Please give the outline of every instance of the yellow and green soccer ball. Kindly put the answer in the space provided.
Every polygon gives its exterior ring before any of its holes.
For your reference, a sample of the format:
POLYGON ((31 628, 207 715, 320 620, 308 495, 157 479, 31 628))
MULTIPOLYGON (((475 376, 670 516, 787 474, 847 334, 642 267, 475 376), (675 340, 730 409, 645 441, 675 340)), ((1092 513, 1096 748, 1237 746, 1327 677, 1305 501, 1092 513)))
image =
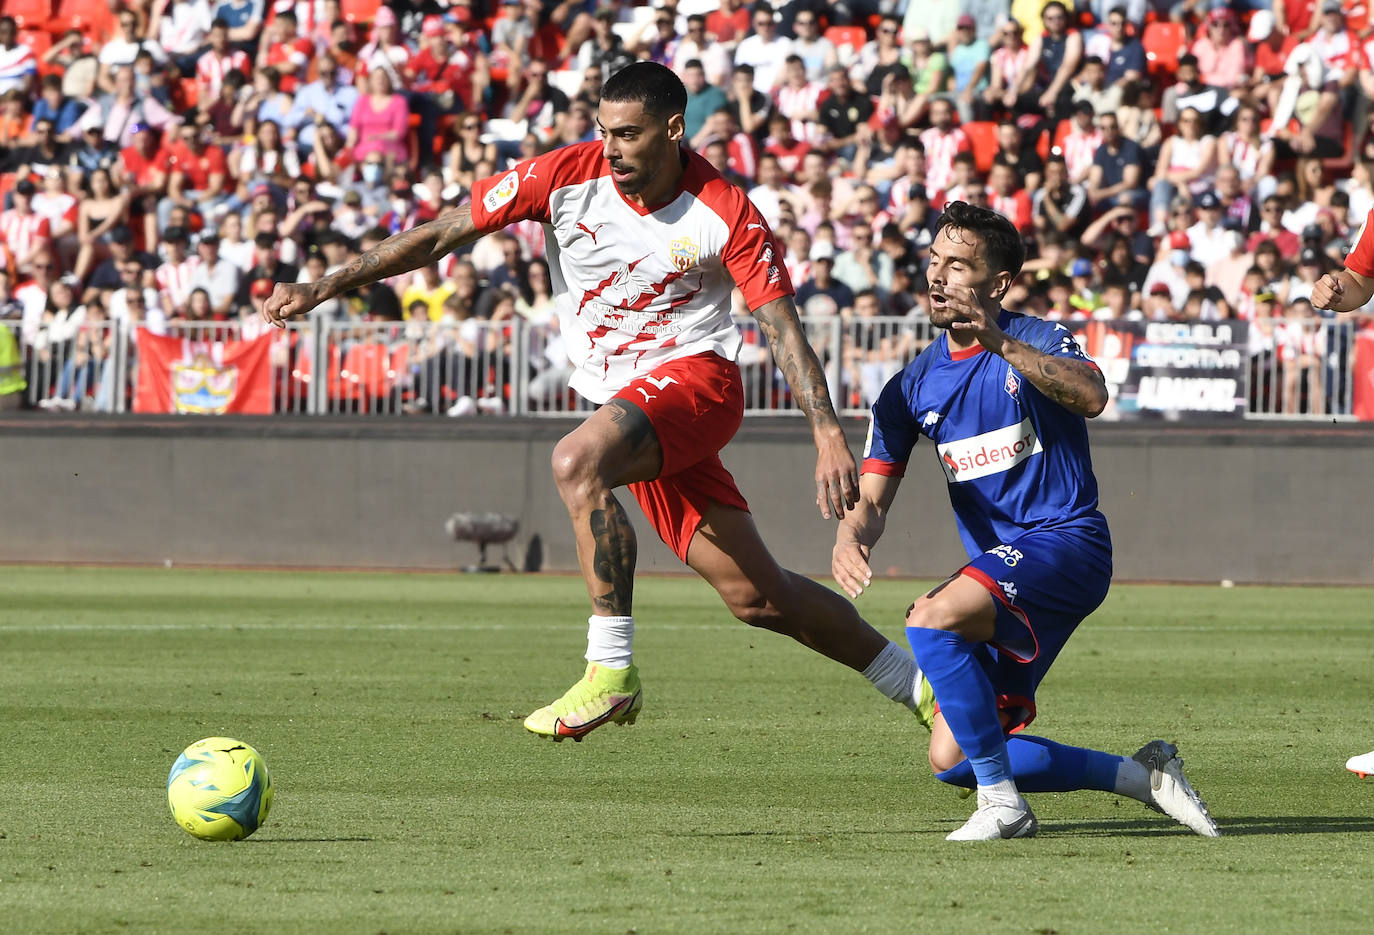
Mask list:
POLYGON ((210 737, 192 744, 180 755, 171 768, 167 784, 169 808, 177 824, 196 838, 214 841, 232 841, 248 837, 266 820, 273 801, 272 781, 264 760, 252 747, 232 738, 210 737))

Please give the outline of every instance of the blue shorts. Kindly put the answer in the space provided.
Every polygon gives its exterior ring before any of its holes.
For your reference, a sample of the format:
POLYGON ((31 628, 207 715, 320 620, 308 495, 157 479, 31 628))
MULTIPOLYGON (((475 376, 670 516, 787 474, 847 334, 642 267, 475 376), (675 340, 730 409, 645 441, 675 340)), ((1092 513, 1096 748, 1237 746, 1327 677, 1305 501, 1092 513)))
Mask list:
POLYGON ((1000 708, 1011 715, 1008 732, 1019 730, 1035 719, 1035 690, 1080 622, 1099 606, 1108 592, 1112 571, 1110 536, 1104 523, 1084 524, 1029 532, 975 558, 959 572, 983 585, 992 594, 997 616, 993 640, 978 649, 977 655, 996 692, 1000 708))

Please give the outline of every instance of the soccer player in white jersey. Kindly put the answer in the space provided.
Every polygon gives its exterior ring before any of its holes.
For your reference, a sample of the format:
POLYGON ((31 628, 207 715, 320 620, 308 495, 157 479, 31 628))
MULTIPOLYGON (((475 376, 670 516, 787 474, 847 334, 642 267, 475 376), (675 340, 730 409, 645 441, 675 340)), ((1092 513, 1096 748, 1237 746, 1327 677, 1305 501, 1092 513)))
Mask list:
POLYGON ((585 675, 561 698, 529 715, 524 726, 540 736, 577 739, 605 723, 634 723, 644 699, 632 657, 635 533, 613 490, 627 484, 665 544, 712 585, 739 620, 784 634, 864 674, 882 693, 919 713, 920 674, 910 653, 873 630, 843 597, 776 564, 758 535, 747 504, 717 454, 738 429, 744 400, 736 358, 742 340, 729 315, 732 286, 740 287, 810 425, 817 445, 816 502, 825 517, 839 517, 856 502, 858 473, 831 404, 822 367, 800 328, 780 247, 744 192, 725 182, 703 158, 682 148, 686 89, 671 69, 643 61, 620 70, 604 86, 597 116, 604 139, 573 145, 518 163, 509 171, 474 184, 471 202, 427 224, 396 234, 348 265, 313 284, 278 284, 263 310, 264 317, 277 324, 352 289, 437 261, 446 254, 523 218, 543 222, 562 334, 575 370, 570 385, 600 408, 554 447, 553 475, 574 527, 579 562, 591 600, 585 675))

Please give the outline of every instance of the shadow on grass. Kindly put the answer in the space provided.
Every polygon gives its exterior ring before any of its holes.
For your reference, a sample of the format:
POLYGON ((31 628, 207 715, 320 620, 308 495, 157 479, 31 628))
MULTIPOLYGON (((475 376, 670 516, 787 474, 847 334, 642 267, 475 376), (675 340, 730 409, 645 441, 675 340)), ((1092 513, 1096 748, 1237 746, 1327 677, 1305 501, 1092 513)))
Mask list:
POLYGON ((374 838, 363 836, 355 837, 279 837, 251 838, 239 843, 268 845, 277 844, 304 843, 334 843, 367 842, 373 841, 374 838))
MULTIPOLYGON (((1374 817, 1356 816, 1224 816, 1216 819, 1222 836, 1364 833, 1374 832, 1374 817)), ((1086 836, 1189 836, 1193 833, 1183 826, 1160 819, 1137 820, 1065 821, 1042 822, 1042 832, 1076 834, 1086 836)))

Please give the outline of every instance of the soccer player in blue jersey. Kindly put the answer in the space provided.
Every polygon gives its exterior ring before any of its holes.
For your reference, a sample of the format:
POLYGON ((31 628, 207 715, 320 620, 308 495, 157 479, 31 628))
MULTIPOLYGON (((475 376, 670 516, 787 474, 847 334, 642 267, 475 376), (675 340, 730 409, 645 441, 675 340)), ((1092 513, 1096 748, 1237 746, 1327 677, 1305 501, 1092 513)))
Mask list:
POLYGON ((944 212, 929 252, 930 321, 946 333, 887 384, 874 405, 857 509, 843 516, 833 554, 833 576, 853 598, 871 582, 870 558, 916 442, 922 434, 934 441, 969 564, 911 605, 906 618, 908 638, 931 692, 924 692, 932 733, 928 759, 939 780, 977 791, 977 811, 948 840, 986 840, 1033 836, 1039 825, 1021 792, 1097 789, 1129 796, 1169 815, 1203 836, 1219 835, 1215 823, 1183 774, 1175 746, 1153 740, 1130 758, 1069 746, 1019 732, 1035 717, 1035 689, 1078 624, 1105 599, 1112 572, 1112 548, 1091 465, 1085 419, 1100 415, 1108 400, 1104 377, 1064 327, 999 307, 1024 262, 1023 242, 1010 222, 989 209, 954 201, 944 212))

